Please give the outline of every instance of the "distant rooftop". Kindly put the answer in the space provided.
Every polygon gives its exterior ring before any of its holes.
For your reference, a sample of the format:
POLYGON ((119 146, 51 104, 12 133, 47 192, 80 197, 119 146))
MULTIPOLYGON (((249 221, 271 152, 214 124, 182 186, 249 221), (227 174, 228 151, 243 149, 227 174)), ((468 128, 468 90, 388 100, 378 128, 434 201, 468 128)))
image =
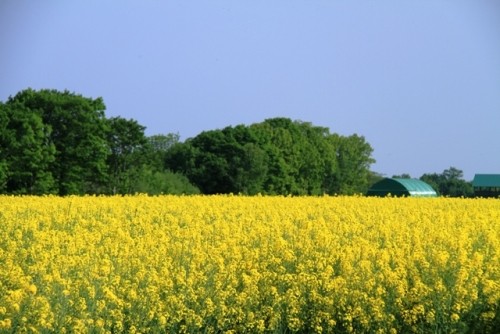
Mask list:
POLYGON ((474 188, 475 187, 500 187, 500 174, 475 174, 475 176, 472 183, 474 188))

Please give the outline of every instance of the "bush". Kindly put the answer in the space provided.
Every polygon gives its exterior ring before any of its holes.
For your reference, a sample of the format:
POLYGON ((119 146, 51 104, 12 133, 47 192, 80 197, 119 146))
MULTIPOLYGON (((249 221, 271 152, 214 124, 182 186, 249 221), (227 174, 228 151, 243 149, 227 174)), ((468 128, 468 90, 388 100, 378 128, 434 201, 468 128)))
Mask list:
POLYGON ((145 168, 141 173, 134 186, 135 193, 143 193, 151 195, 168 194, 173 194, 177 195, 184 194, 199 194, 200 190, 195 186, 190 183, 187 177, 179 173, 175 173, 168 170, 162 171, 155 171, 145 168))

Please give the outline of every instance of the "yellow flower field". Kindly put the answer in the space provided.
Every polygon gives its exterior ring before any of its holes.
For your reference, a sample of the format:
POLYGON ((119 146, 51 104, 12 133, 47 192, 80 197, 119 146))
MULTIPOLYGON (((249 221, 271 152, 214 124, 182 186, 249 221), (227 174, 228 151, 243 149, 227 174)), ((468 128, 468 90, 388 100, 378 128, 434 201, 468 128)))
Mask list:
POLYGON ((166 196, 88 197, 0 197, 0 333, 295 333, 464 333, 498 333, 500 325, 500 200, 490 199, 319 197, 166 196))

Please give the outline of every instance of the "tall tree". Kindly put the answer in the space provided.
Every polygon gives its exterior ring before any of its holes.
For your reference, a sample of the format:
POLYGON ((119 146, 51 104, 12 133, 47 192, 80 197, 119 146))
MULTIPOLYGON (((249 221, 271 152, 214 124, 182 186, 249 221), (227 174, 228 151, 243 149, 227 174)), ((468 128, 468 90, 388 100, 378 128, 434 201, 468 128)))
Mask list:
POLYGON ((148 164, 154 169, 162 172, 165 168, 165 161, 167 157, 167 152, 175 145, 180 142, 180 135, 177 133, 170 133, 165 135, 159 134, 147 137, 148 146, 149 150, 148 154, 149 160, 148 164))
POLYGON ((146 162, 146 150, 147 140, 144 133, 145 127, 141 125, 136 121, 131 119, 129 120, 119 117, 108 118, 108 128, 107 139, 110 153, 107 160, 109 171, 109 182, 110 192, 114 194, 118 193, 123 194, 129 193, 133 191, 132 187, 139 174, 143 164, 146 162))
POLYGON ((304 138, 300 154, 302 158, 298 174, 300 186, 304 189, 307 194, 318 195, 329 193, 329 189, 326 185, 325 179, 330 178, 334 171, 334 166, 336 166, 336 156, 334 148, 330 144, 327 138, 331 136, 328 128, 324 127, 314 126, 310 123, 304 122, 297 122, 298 127, 299 126, 304 138))
POLYGON ((371 156, 373 151, 372 147, 365 141, 364 137, 355 134, 350 136, 331 135, 331 141, 336 153, 337 159, 336 165, 333 177, 335 181, 333 185, 334 189, 333 193, 347 194, 364 193, 368 188, 370 180, 372 176, 369 169, 371 164, 376 161, 371 156))
POLYGON ((223 131, 206 131, 193 138, 190 144, 195 147, 198 154, 194 157, 196 168, 188 171, 188 177, 205 193, 211 194, 220 193, 230 193, 236 190, 231 181, 230 170, 230 163, 227 158, 233 152, 238 149, 225 135, 223 131))
POLYGON ((262 150, 259 146, 252 142, 248 142, 243 145, 239 156, 234 159, 233 171, 234 173, 232 178, 234 183, 235 189, 239 192, 244 194, 253 195, 264 192, 264 183, 268 175, 268 168, 267 164, 268 158, 264 150, 262 150))
POLYGON ((473 188, 471 182, 468 182, 463 179, 463 173, 459 168, 451 167, 445 170, 441 174, 433 173, 428 174, 424 174, 419 178, 425 182, 432 186, 439 194, 443 196, 456 197, 469 197, 473 195, 473 188))
POLYGON ((38 113, 44 126, 52 128, 48 140, 55 148, 55 159, 50 167, 50 171, 56 183, 57 192, 62 195, 72 194, 99 193, 104 191, 107 169, 106 160, 108 153, 108 148, 106 138, 107 124, 104 112, 105 106, 101 98, 94 99, 75 94, 68 91, 44 90, 36 91, 31 89, 27 89, 8 99, 6 103, 16 109, 28 110, 38 113))
POLYGON ((273 118, 250 126, 251 130, 255 133, 260 147, 266 152, 268 165, 268 175, 264 184, 264 192, 270 194, 297 194, 302 192, 297 182, 299 173, 298 168, 300 164, 300 147, 301 143, 300 132, 295 123, 287 118, 273 118))
POLYGON ((36 112, 26 108, 22 105, 14 103, 0 106, 2 115, 0 119, 7 119, 1 132, 1 148, 2 174, 5 192, 15 194, 41 194, 54 192, 55 186, 51 171, 49 166, 55 161, 55 148, 49 139, 51 131, 50 127, 44 125, 40 115, 36 112))

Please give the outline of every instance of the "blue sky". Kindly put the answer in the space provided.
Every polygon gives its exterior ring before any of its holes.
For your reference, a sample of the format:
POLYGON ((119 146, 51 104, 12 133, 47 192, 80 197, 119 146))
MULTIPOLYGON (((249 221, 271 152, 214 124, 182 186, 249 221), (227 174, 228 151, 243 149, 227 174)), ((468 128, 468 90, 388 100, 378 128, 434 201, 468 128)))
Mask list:
POLYGON ((0 101, 26 88, 68 90, 89 97, 103 97, 107 107, 106 115, 132 118, 147 127, 146 135, 179 133, 183 140, 206 130, 218 129, 231 125, 256 123, 272 117, 286 117, 328 127, 332 133, 363 135, 374 149, 372 170, 388 176, 405 173, 418 177, 425 173, 440 173, 451 166, 464 170, 465 179, 471 180, 475 173, 500 173, 500 2, 493 0, 440 0, 316 1, 312 0, 184 1, 51 1, 1 0, 0 5, 0 101))

